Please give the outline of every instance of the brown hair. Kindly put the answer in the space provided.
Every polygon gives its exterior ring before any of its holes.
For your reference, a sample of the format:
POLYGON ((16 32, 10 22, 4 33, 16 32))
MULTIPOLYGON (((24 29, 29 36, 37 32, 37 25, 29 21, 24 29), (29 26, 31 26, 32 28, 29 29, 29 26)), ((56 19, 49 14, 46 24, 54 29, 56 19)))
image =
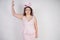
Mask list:
POLYGON ((24 12, 23 15, 26 16, 25 10, 27 9, 25 8, 30 8, 31 13, 30 14, 32 17, 33 15, 33 11, 31 7, 27 6, 24 8, 24 12))

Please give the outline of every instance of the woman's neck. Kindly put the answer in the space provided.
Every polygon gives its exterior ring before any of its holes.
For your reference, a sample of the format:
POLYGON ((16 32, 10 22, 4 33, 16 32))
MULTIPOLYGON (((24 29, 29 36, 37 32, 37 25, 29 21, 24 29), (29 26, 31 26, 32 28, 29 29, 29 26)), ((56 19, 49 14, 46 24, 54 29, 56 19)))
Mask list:
POLYGON ((30 15, 26 15, 26 17, 32 16, 30 15))

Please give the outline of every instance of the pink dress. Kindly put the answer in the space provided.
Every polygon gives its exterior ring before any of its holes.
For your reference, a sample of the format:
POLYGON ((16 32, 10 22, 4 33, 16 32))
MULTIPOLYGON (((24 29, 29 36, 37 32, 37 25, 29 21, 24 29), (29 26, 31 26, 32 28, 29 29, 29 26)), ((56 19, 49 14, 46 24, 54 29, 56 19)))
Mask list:
POLYGON ((24 40, 35 40, 35 34, 34 23, 34 16, 32 16, 32 19, 28 21, 26 17, 24 15, 23 19, 24 27, 23 33, 24 37, 24 40))

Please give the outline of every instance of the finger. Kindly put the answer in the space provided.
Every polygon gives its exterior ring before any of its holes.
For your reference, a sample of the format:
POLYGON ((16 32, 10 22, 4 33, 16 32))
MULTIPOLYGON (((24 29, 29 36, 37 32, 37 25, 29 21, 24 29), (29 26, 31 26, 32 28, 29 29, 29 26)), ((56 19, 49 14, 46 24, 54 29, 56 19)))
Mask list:
POLYGON ((14 0, 12 0, 12 3, 14 3, 14 0))
POLYGON ((11 0, 13 1, 15 0, 11 0))
POLYGON ((14 0, 12 0, 12 6, 14 6, 14 0))
POLYGON ((14 1, 11 2, 14 3, 14 1))

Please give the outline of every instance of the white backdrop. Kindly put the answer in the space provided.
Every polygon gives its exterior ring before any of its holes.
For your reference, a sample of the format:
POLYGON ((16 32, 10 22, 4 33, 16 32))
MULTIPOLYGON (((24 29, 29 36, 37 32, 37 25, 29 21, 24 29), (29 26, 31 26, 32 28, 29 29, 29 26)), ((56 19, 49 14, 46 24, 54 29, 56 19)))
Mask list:
MULTIPOLYGON (((23 13, 24 3, 27 2, 31 2, 34 13, 35 17, 36 16, 38 23, 38 30, 39 34, 38 32, 39 35, 37 40, 60 40, 60 1, 58 0, 15 0, 15 9, 17 13, 23 13)), ((22 20, 18 19, 17 18, 12 16, 11 9, 11 0, 0 0, 0 40, 23 40, 22 31, 23 27, 22 22, 22 20)))

